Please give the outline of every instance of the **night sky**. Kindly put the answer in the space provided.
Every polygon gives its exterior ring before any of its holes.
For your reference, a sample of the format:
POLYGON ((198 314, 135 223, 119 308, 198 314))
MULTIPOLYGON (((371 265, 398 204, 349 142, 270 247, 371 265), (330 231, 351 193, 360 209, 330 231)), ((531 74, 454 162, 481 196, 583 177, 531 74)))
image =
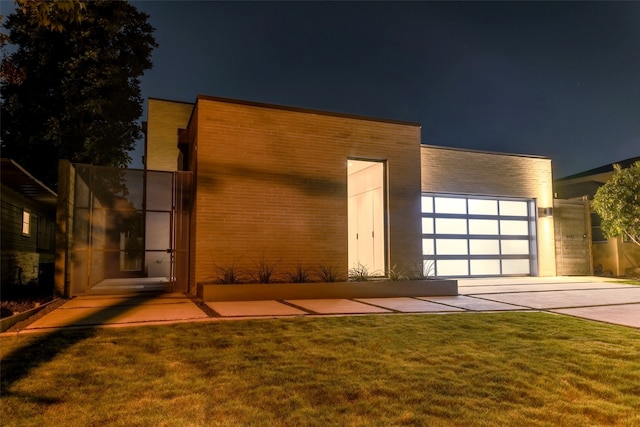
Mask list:
MULTIPOLYGON (((553 159, 555 178, 640 155, 640 2, 293 2, 133 1, 134 6, 149 14, 160 47, 153 54, 154 67, 142 78, 143 98, 154 97, 192 102, 201 94, 421 123, 423 144, 546 156, 553 159)), ((140 166, 141 149, 133 155, 135 168, 140 166)))

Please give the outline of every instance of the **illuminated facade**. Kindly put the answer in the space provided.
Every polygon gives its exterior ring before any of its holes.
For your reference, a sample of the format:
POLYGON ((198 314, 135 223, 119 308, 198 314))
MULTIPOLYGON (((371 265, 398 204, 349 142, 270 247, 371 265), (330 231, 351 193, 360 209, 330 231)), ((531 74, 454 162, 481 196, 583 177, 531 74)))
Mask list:
MULTIPOLYGON (((553 230, 551 160, 541 157, 479 152, 421 145, 421 128, 419 124, 203 96, 191 104, 150 98, 145 133, 145 170, 139 182, 144 182, 139 201, 132 201, 132 192, 120 192, 122 209, 106 209, 104 214, 115 216, 104 224, 124 224, 121 212, 136 209, 142 219, 137 231, 122 228, 113 233, 111 249, 83 261, 80 274, 89 276, 110 252, 114 263, 128 261, 138 275, 149 279, 154 271, 175 285, 171 289, 201 295, 203 285, 218 280, 221 273, 256 271, 265 266, 276 266, 275 280, 287 281, 282 274, 301 267, 307 271, 329 268, 345 279, 350 269, 364 267, 372 276, 387 276, 393 271, 415 272, 437 277, 548 276, 556 274, 553 230), (165 191, 173 191, 171 209, 149 209, 165 191), (140 239, 141 258, 138 265, 125 246, 140 239), (162 180, 168 180, 164 190, 154 189, 162 180)), ((81 284, 75 292, 85 292, 115 277, 106 277, 107 268, 86 285, 81 284)), ((84 178, 89 187, 105 180, 84 178)), ((91 202, 91 206, 106 205, 104 200, 91 202)))
MULTIPOLYGON (((327 263, 346 271, 359 263, 379 273, 420 260, 431 275, 443 276, 556 275, 553 217, 538 217, 538 211, 553 207, 551 161, 543 157, 469 151, 420 145, 420 125, 199 96, 188 120, 183 123, 180 142, 175 128, 166 130, 173 139, 166 139, 174 152, 146 152, 149 168, 163 156, 187 158, 183 167, 194 173, 195 194, 192 215, 191 281, 204 282, 216 266, 249 263, 267 257, 286 268, 298 263, 310 266, 327 263)), ((148 144, 153 134, 176 104, 172 101, 150 99, 149 103, 148 144)))

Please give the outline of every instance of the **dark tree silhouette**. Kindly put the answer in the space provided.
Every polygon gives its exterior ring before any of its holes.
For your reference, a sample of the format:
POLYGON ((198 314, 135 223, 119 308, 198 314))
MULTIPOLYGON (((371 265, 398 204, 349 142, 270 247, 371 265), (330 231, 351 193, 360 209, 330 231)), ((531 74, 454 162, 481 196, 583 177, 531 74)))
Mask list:
POLYGON ((7 17, 4 27, 8 31, 5 42, 14 45, 15 51, 3 58, 1 91, 2 99, 2 156, 14 159, 50 187, 57 188, 57 159, 68 159, 72 162, 121 167, 126 166, 130 160, 129 152, 141 135, 137 120, 143 111, 139 77, 152 66, 151 53, 157 45, 153 36, 154 29, 148 22, 149 16, 124 1, 99 0, 93 1, 67 0, 58 2, 38 0, 20 0, 14 13, 7 17))

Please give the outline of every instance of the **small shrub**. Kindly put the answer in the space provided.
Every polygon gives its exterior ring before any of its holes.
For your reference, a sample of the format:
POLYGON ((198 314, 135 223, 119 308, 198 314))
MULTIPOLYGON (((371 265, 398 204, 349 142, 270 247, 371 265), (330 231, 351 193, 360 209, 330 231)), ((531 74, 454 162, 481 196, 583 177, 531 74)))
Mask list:
POLYGON ((359 263, 348 271, 349 280, 353 281, 362 282, 370 280, 370 274, 368 270, 368 267, 360 263, 359 263))
POLYGON ((319 265, 317 273, 320 278, 322 282, 336 282, 341 280, 341 276, 336 270, 334 266, 328 265, 319 265))
POLYGON ((264 257, 258 262, 254 263, 257 271, 255 275, 252 275, 252 278, 258 283, 268 284, 272 282, 272 277, 276 267, 277 263, 271 263, 266 261, 264 257))
POLYGON ((238 269, 233 265, 227 267, 216 267, 217 277, 216 275, 215 281, 216 283, 225 284, 238 284, 242 282, 242 275, 238 269))
POLYGON ((292 283, 307 283, 311 281, 310 276, 306 268, 301 265, 302 264, 297 264, 295 270, 292 272, 287 272, 285 275, 288 280, 292 283))
POLYGON ((412 279, 425 280, 431 280, 435 278, 435 265, 433 260, 425 260, 419 259, 411 262, 410 276, 412 279))
POLYGON ((402 281, 409 280, 409 276, 405 273, 404 269, 398 268, 397 269, 397 264, 394 264, 392 268, 390 270, 389 268, 388 276, 390 280, 395 281, 402 281))
POLYGON ((435 262, 432 260, 426 260, 423 262, 422 269, 423 275, 425 279, 430 280, 436 279, 435 278, 435 262))

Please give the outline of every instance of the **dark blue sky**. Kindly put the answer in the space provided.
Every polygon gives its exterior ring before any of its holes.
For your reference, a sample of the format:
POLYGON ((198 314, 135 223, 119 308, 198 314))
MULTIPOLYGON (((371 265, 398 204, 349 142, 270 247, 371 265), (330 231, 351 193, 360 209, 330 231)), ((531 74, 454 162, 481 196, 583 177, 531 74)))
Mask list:
POLYGON ((133 4, 150 15, 160 47, 154 53, 154 68, 143 78, 143 96, 193 101, 198 94, 211 95, 422 123, 422 141, 427 144, 548 156, 553 158, 556 178, 640 154, 640 2, 496 2, 269 2, 247 3, 143 1, 133 4))
MULTIPOLYGON (((556 178, 640 154, 640 2, 293 2, 133 1, 134 6, 149 14, 160 47, 153 54, 154 67, 142 78, 143 96, 193 102, 198 94, 202 94, 422 123, 422 142, 426 144, 547 156, 553 159, 556 178)), ((133 154, 135 166, 139 166, 141 151, 133 154)))

